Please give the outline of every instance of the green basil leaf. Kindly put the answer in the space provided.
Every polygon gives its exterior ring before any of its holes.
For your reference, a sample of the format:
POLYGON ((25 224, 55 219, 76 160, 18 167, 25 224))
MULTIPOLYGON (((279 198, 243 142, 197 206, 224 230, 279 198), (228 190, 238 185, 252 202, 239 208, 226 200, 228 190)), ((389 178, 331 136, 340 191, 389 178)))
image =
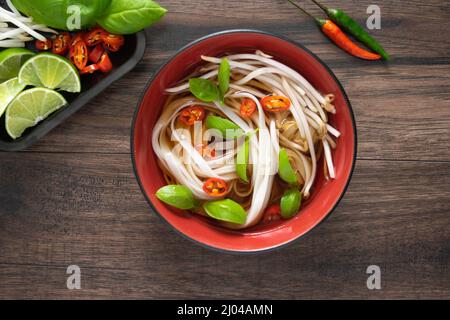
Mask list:
POLYGON ((247 218, 247 214, 243 207, 237 203, 232 200, 228 199, 223 199, 225 200, 221 200, 210 202, 204 203, 203 207, 206 213, 211 217, 218 220, 239 224, 244 224, 247 218))
POLYGON ((40 24, 44 24, 52 28, 63 30, 72 31, 68 29, 67 23, 73 15, 78 13, 78 11, 73 11, 67 9, 72 8, 79 9, 80 16, 81 30, 95 25, 97 19, 106 13, 112 2, 112 0, 38 0, 12 0, 13 5, 20 11, 26 15, 32 17, 34 22, 40 24))
POLYGON ((301 204, 302 197, 301 193, 298 189, 294 188, 295 189, 291 189, 287 190, 281 199, 280 205, 281 211, 281 216, 285 219, 289 219, 296 215, 299 211, 301 204))
POLYGON ((212 82, 206 79, 198 78, 193 78, 189 80, 190 90, 192 94, 200 100, 207 102, 212 102, 220 100, 220 95, 219 88, 212 82))
POLYGON ((161 188, 157 191, 156 195, 158 199, 176 208, 184 210, 193 209, 196 205, 196 201, 193 194, 191 190, 185 186, 179 185, 168 185, 161 188))
POLYGON ((225 95, 229 89, 229 85, 231 72, 230 66, 228 60, 224 57, 221 62, 218 74, 219 85, 221 101, 223 101, 225 95))
POLYGON ((244 142, 240 148, 237 154, 236 161, 236 172, 240 179, 247 183, 249 182, 247 174, 247 170, 249 158, 249 136, 246 136, 244 142))
POLYGON ((97 20, 98 24, 111 33, 116 34, 132 34, 140 31, 150 26, 162 18, 166 14, 167 10, 154 1, 150 0, 112 0, 108 12, 97 20))
POLYGON ((205 123, 207 128, 209 129, 213 129, 217 130, 221 133, 223 138, 228 139, 233 139, 241 137, 244 133, 242 129, 237 125, 231 121, 227 119, 220 117, 211 115, 206 118, 206 122, 205 123))
POLYGON ((286 150, 285 149, 281 149, 279 155, 279 168, 278 172, 281 179, 290 184, 296 184, 297 182, 297 176, 291 164, 286 150))

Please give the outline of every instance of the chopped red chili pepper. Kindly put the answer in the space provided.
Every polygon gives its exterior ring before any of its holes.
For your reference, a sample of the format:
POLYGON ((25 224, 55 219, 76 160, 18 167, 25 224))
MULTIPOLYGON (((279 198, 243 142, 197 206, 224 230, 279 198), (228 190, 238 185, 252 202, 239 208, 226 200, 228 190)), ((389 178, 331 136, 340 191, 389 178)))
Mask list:
POLYGON ((227 183, 223 180, 216 178, 209 178, 203 185, 203 190, 209 195, 215 197, 221 197, 227 194, 228 188, 227 183))
POLYGON ((271 95, 266 97, 261 100, 261 104, 264 110, 270 112, 277 112, 284 111, 289 109, 291 105, 291 102, 287 97, 275 95, 271 95))
POLYGON ((249 98, 245 98, 242 102, 240 108, 240 112, 243 117, 251 117, 256 110, 257 108, 256 102, 249 98))
POLYGON ((183 109, 179 117, 179 120, 184 124, 188 126, 192 126, 197 121, 202 121, 205 117, 205 110, 203 107, 197 106, 192 106, 187 108, 183 109))

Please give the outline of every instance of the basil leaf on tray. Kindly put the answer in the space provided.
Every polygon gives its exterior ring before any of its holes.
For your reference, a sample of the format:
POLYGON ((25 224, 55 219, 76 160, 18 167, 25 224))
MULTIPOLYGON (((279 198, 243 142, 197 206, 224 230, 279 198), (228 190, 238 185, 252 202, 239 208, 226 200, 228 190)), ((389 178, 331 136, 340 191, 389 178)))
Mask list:
POLYGON ((151 0, 112 0, 108 10, 104 15, 97 20, 100 25, 109 32, 115 34, 133 34, 148 27, 162 18, 167 11, 157 3, 151 0))
POLYGON ((244 224, 247 218, 247 214, 243 207, 234 201, 229 199, 220 200, 211 202, 204 203, 203 207, 206 213, 211 217, 218 220, 239 224, 244 224))
POLYGON ((53 28, 70 31, 67 26, 69 19, 74 13, 70 8, 75 9, 75 6, 80 15, 80 29, 84 29, 95 25, 97 18, 105 14, 113 1, 111 0, 68 0, 12 0, 12 4, 20 11, 26 15, 32 17, 34 22, 53 28))

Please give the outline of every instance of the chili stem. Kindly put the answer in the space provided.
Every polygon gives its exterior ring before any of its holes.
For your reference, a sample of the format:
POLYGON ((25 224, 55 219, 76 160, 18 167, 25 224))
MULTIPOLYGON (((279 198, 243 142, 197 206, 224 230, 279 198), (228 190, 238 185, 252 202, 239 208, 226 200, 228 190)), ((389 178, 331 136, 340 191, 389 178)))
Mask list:
POLYGON ((305 14, 312 18, 313 19, 321 26, 323 25, 323 22, 319 21, 321 20, 315 17, 303 8, 293 1, 291 0, 286 0, 289 2, 299 9, 300 10, 305 14))
POLYGON ((326 12, 328 9, 327 7, 316 0, 312 0, 313 2, 323 10, 326 12))

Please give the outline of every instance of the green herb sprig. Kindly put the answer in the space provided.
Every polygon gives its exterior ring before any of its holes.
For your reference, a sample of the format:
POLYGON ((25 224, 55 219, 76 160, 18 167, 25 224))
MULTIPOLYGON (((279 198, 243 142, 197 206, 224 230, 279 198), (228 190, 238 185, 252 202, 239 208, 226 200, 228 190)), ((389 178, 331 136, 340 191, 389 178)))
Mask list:
POLYGON ((224 101, 225 95, 229 89, 231 70, 228 60, 226 58, 222 58, 218 74, 218 85, 214 82, 210 80, 201 78, 193 78, 189 80, 190 92, 197 98, 202 101, 210 103, 211 102, 221 102, 223 105, 224 101))

